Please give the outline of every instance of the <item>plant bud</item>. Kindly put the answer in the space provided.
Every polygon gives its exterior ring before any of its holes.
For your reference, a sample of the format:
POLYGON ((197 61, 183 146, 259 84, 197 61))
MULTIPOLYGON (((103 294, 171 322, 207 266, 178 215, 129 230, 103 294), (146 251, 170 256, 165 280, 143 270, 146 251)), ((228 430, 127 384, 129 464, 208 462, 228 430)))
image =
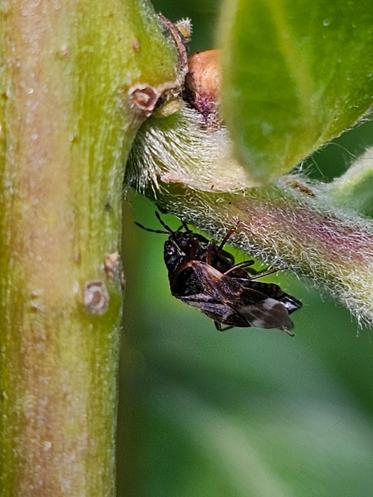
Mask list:
POLYGON ((219 115, 219 103, 221 84, 221 76, 219 64, 219 50, 209 50, 202 52, 196 53, 191 56, 188 61, 188 72, 185 83, 185 98, 191 106, 195 108, 203 117, 208 127, 217 128, 221 123, 221 119, 219 115))

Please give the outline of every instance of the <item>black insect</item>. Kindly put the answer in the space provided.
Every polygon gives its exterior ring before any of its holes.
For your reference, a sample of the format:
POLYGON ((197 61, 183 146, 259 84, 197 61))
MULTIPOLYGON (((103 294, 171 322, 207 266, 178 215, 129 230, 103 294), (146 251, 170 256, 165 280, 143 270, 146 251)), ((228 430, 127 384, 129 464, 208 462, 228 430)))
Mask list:
POLYGON ((224 246, 238 227, 232 228, 226 235, 220 244, 190 230, 188 226, 184 223, 175 231, 165 224, 158 213, 156 213, 158 219, 165 230, 153 230, 136 223, 140 227, 148 231, 170 235, 164 245, 164 259, 167 267, 171 293, 180 300, 199 309, 214 321, 216 328, 222 331, 234 327, 241 327, 278 328, 285 331, 290 335, 293 324, 288 315, 303 306, 300 301, 282 291, 278 285, 259 282, 255 280, 275 271, 258 273, 250 267, 254 261, 250 260, 235 264, 234 258, 231 254, 224 250, 224 246))

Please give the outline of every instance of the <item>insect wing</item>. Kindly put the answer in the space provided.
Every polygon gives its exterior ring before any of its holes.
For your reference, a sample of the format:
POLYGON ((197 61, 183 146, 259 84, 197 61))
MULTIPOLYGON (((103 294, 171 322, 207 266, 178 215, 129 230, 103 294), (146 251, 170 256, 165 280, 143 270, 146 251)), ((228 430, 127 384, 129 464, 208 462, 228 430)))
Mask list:
POLYGON ((201 293, 205 293, 207 297, 213 298, 217 301, 221 301, 221 282, 223 275, 222 273, 207 263, 196 260, 192 260, 184 263, 177 275, 178 280, 182 277, 185 272, 190 275, 190 280, 194 280, 195 285, 201 289, 201 293))
POLYGON ((249 326, 267 329, 277 328, 283 330, 291 330, 294 326, 289 317, 289 313, 294 311, 303 304, 281 290, 280 287, 274 284, 270 284, 253 281, 248 278, 232 278, 236 284, 240 284, 240 291, 239 295, 235 300, 231 299, 237 312, 239 312, 246 320, 249 326))
POLYGON ((172 295, 178 298, 200 294, 204 292, 203 282, 196 271, 191 267, 187 266, 180 270, 169 274, 169 278, 170 288, 172 295))
MULTIPOLYGON (((173 284, 174 292, 188 288, 188 293, 180 293, 175 296, 184 302, 198 308, 205 314, 213 320, 226 325, 241 327, 257 327, 267 329, 278 328, 282 330, 291 330, 294 326, 288 315, 288 311, 284 303, 269 296, 265 293, 248 285, 247 281, 226 276, 206 263, 198 261, 188 261, 179 272, 173 284), (190 289, 195 289, 194 294, 190 289)), ((261 286, 261 290, 266 290, 266 286, 261 286)))
POLYGON ((249 289, 253 289, 260 292, 265 295, 280 302, 284 305, 287 310, 289 314, 302 307, 302 303, 294 297, 284 292, 278 285, 271 283, 267 283, 250 280, 249 278, 239 278, 243 286, 249 289))
POLYGON ((197 308, 203 313, 218 323, 230 326, 245 327, 249 326, 245 318, 227 303, 223 303, 215 300, 211 297, 207 297, 203 292, 202 294, 190 295, 191 296, 180 297, 180 300, 187 304, 197 308))
POLYGON ((237 310, 246 320, 249 324, 251 326, 259 328, 270 329, 276 328, 282 330, 289 331, 294 327, 293 323, 290 319, 287 309, 283 303, 269 297, 268 297, 261 302, 254 304, 243 305, 237 308, 237 310))

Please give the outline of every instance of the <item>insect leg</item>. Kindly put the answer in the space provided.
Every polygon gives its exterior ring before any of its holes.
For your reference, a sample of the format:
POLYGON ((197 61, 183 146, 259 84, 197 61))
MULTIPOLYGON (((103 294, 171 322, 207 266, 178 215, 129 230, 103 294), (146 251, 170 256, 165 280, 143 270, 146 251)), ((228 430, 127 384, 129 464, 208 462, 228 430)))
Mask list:
POLYGON ((261 273, 256 274, 252 279, 253 280, 258 279, 271 274, 275 273, 279 271, 279 269, 275 268, 271 268, 273 269, 270 269, 261 273))
POLYGON ((240 223, 240 221, 238 221, 234 227, 230 228, 224 237, 219 246, 219 249, 223 249, 224 245, 226 244, 233 234, 237 230, 240 223))
POLYGON ((235 327, 229 325, 223 328, 222 324, 220 322, 216 321, 214 321, 215 328, 219 331, 221 332, 226 331, 233 328, 235 327))
POLYGON ((252 260, 247 260, 249 261, 244 261, 235 265, 225 272, 224 275, 227 275, 232 272, 236 270, 237 269, 241 269, 250 266, 254 264, 254 261, 252 260))
POLYGON ((213 253, 212 253, 215 246, 213 239, 212 241, 211 239, 208 243, 206 251, 206 263, 210 265, 212 264, 213 253))

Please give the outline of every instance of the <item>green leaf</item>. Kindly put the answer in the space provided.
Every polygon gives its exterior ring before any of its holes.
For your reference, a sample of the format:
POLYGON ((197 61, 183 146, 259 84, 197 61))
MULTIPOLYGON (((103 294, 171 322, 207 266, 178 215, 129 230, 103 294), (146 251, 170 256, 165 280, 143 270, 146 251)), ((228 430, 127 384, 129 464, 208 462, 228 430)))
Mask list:
POLYGON ((373 45, 371 41, 373 32, 373 10, 368 0, 335 2, 330 0, 300 0, 296 2, 289 0, 226 0, 223 11, 220 36, 221 44, 224 49, 222 59, 224 87, 223 92, 223 110, 234 141, 237 155, 250 169, 250 173, 266 183, 289 171, 312 152, 354 124, 367 110, 372 102, 373 86, 373 45))

